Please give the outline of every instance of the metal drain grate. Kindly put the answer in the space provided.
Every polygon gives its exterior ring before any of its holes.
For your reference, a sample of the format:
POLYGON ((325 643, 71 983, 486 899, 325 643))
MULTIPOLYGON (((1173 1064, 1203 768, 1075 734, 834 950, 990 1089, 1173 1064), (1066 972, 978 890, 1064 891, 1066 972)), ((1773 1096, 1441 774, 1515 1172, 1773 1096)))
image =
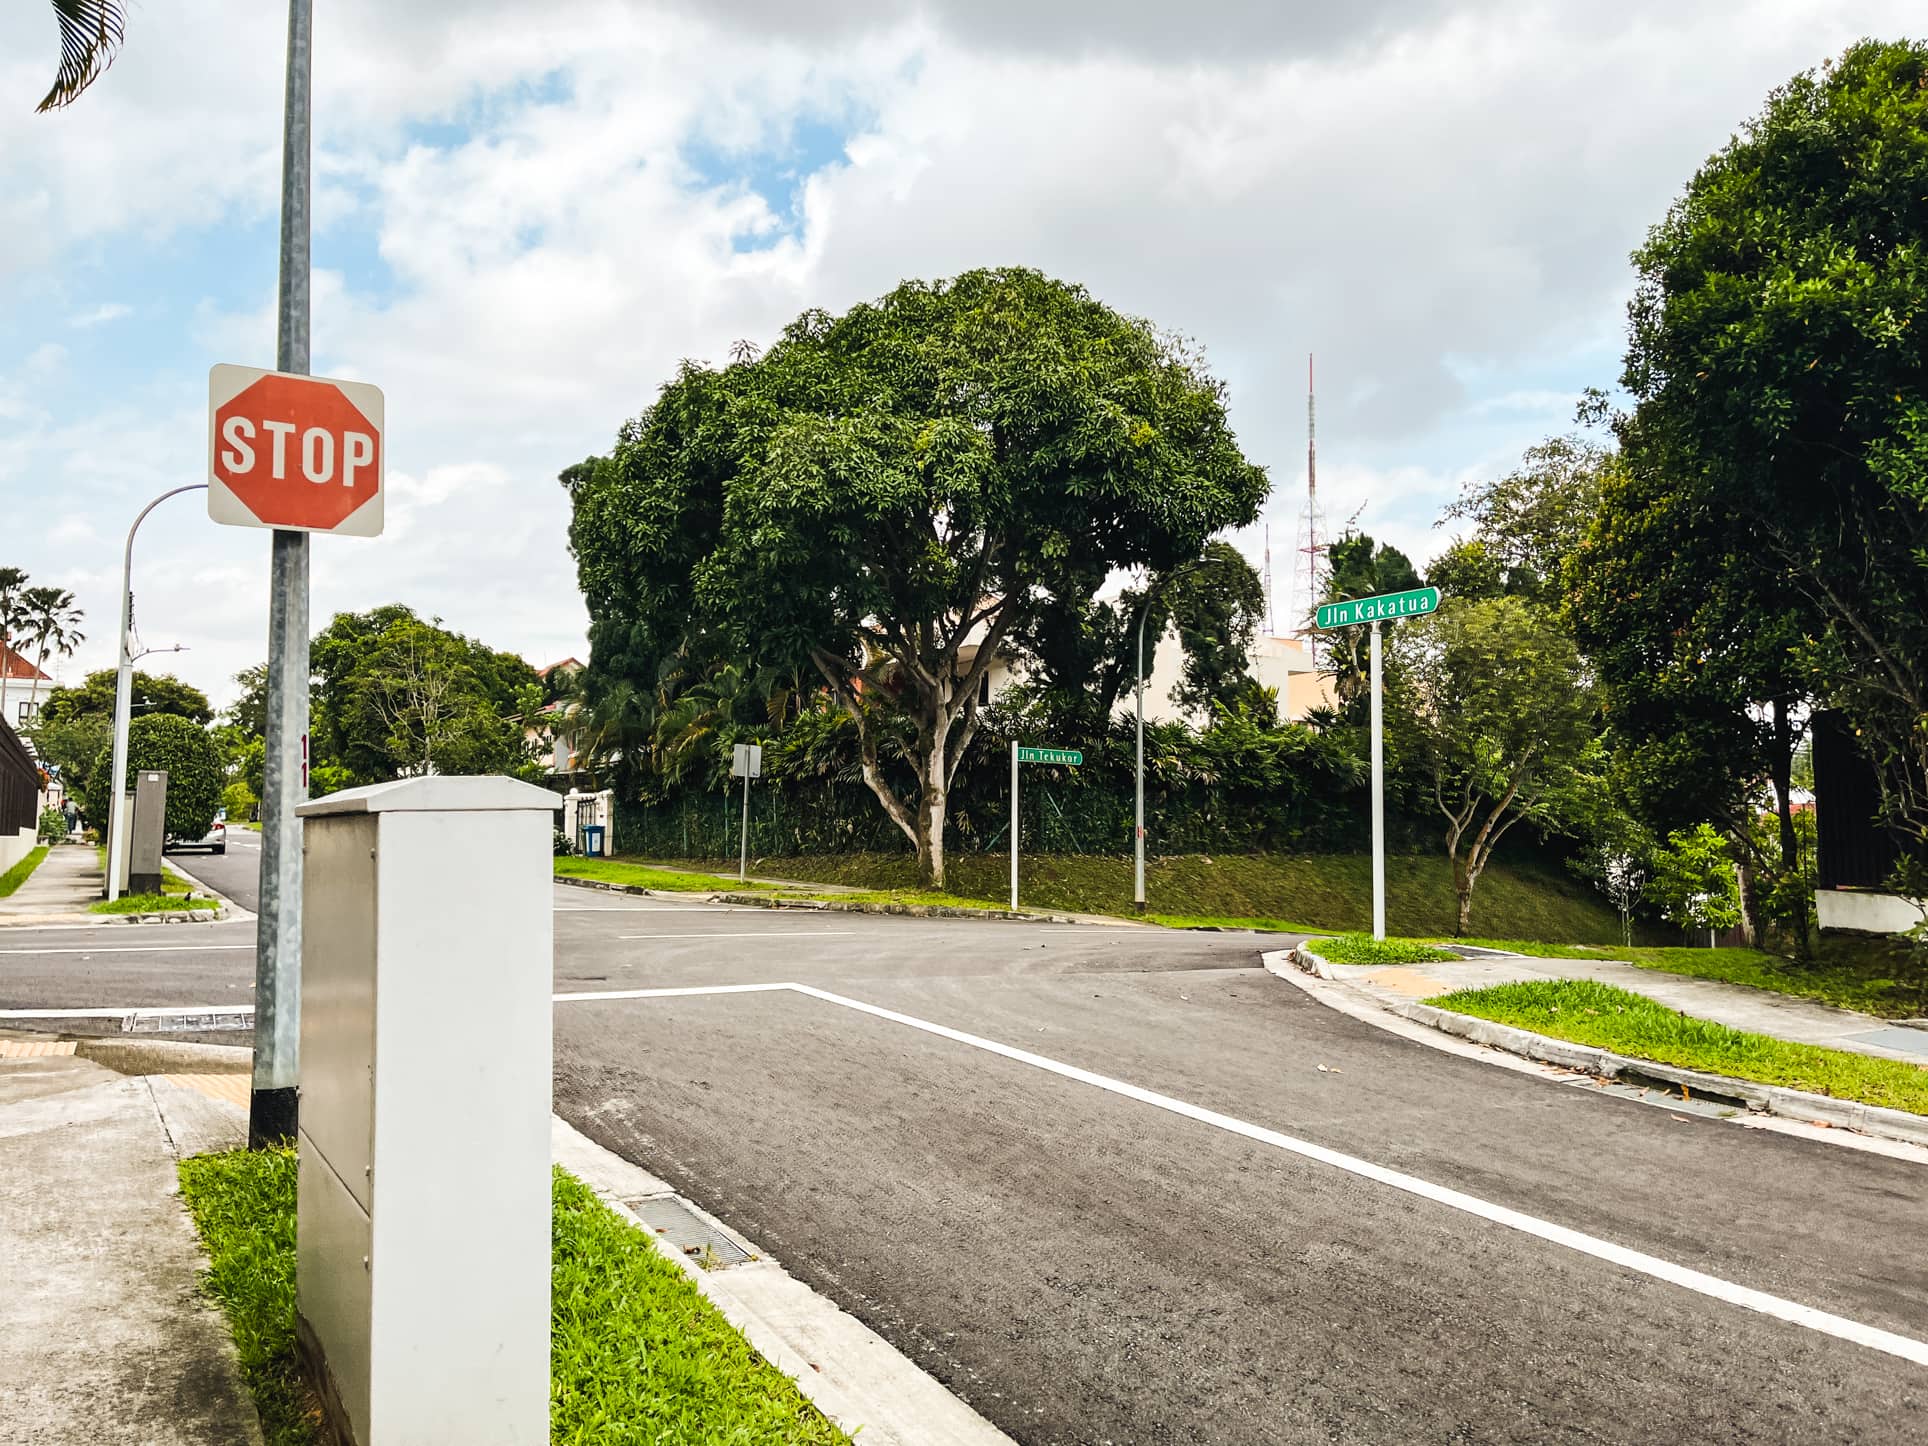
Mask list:
POLYGON ((706 1259, 715 1267, 725 1267, 745 1262, 751 1258, 740 1246, 709 1224, 674 1197, 656 1197, 623 1202, 649 1229, 679 1252, 701 1259, 706 1259))

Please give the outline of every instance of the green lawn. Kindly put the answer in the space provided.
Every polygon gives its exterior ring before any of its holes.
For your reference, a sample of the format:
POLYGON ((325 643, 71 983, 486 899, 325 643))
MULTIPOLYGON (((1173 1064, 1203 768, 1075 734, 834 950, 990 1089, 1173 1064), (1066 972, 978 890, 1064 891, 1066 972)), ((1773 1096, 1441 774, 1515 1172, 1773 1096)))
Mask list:
POLYGON ((1519 982, 1450 993, 1427 1001, 1438 1007, 1638 1058, 1928 1115, 1928 1067, 1780 1040, 1685 1015, 1636 993, 1585 980, 1519 982))
POLYGON ((1330 963, 1348 965, 1397 965, 1452 961, 1460 958, 1446 950, 1409 939, 1393 938, 1378 940, 1364 932, 1306 941, 1307 947, 1330 963))
MULTIPOLYGON (((647 1237, 602 1205, 583 1184, 558 1169, 554 1185, 551 1439, 574 1446, 730 1446, 758 1441, 849 1446, 849 1439, 803 1398, 789 1378, 765 1363, 647 1237)), ((291 1150, 197 1156, 180 1164, 183 1193, 212 1263, 204 1286, 228 1316, 244 1373, 260 1413, 266 1446, 321 1446, 320 1411, 299 1372, 294 1338, 296 1156, 291 1150)))
MULTIPOLYGON (((89 912, 108 915, 119 915, 173 911, 214 911, 218 906, 217 901, 208 895, 195 893, 192 885, 164 864, 162 865, 162 893, 126 894, 113 901, 101 900, 89 906, 89 912)), ((104 875, 106 848, 102 846, 96 849, 100 867, 104 875)))
POLYGON ((1643 968, 1748 986, 1892 1018, 1906 1018, 1928 1013, 1927 978, 1908 975, 1907 946, 1895 940, 1868 936, 1828 935, 1822 938, 1812 961, 1798 961, 1747 948, 1640 948, 1548 945, 1531 941, 1469 938, 1460 942, 1505 949, 1535 957, 1624 960, 1643 968))
POLYGON ((574 877, 666 891, 707 893, 748 889, 764 889, 771 886, 755 883, 739 884, 735 878, 712 873, 662 868, 621 859, 558 856, 554 860, 554 874, 559 877, 574 877))
MULTIPOLYGON (((1147 861, 1147 896, 1152 918, 1296 932, 1367 930, 1371 924, 1371 859, 1358 855, 1182 855, 1147 861)), ((1619 939, 1618 916, 1583 882, 1556 868, 1502 860, 1492 865, 1480 880, 1473 903, 1474 926, 1492 934, 1605 944, 1619 939)), ((1132 916, 1132 861, 1128 856, 1034 855, 1021 858, 1020 899, 1025 907, 1132 916)), ((1451 933, 1456 916, 1449 866, 1442 855, 1393 856, 1387 860, 1389 932, 1413 937, 1451 933)), ((875 890, 917 890, 915 858, 902 854, 788 856, 757 861, 761 874, 875 890)), ((947 893, 955 899, 1000 907, 1008 897, 1008 854, 953 854, 948 861, 947 893)), ((734 860, 705 860, 689 865, 733 870, 734 860)))
POLYGON ((15 893, 46 857, 49 851, 47 846, 39 844, 0 876, 0 898, 5 898, 15 893))

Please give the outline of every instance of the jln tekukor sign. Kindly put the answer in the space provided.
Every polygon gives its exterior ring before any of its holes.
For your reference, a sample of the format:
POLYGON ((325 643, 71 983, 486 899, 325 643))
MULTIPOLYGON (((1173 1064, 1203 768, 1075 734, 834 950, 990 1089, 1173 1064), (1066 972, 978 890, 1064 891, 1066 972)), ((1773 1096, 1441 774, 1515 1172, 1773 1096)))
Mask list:
POLYGON ((1021 763, 1038 763, 1071 766, 1082 766, 1082 751, 1075 750, 1020 746, 1017 750, 1017 761, 1021 763))
POLYGON ((1434 613, 1439 606, 1440 596, 1437 588, 1427 587, 1393 594, 1322 604, 1316 610, 1315 623, 1320 629, 1334 628, 1434 613))

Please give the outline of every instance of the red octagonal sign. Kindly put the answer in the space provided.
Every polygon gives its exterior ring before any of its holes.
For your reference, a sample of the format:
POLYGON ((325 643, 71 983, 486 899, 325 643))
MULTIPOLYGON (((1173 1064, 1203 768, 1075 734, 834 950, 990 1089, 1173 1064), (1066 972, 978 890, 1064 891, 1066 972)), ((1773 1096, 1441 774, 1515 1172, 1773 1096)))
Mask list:
POLYGON ((384 396, 370 384, 218 365, 210 371, 209 515, 213 521, 235 525, 365 536, 379 535, 383 526, 384 396))

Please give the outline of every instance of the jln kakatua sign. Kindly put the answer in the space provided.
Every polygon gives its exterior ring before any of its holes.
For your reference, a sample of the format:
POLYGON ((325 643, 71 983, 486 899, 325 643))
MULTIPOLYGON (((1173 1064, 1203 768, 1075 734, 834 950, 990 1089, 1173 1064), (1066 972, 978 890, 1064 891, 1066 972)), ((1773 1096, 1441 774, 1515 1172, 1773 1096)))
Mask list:
POLYGON ((1433 613, 1439 607, 1440 595, 1436 588, 1427 587, 1391 594, 1322 604, 1316 610, 1315 625, 1323 630, 1378 621, 1387 621, 1433 613))

